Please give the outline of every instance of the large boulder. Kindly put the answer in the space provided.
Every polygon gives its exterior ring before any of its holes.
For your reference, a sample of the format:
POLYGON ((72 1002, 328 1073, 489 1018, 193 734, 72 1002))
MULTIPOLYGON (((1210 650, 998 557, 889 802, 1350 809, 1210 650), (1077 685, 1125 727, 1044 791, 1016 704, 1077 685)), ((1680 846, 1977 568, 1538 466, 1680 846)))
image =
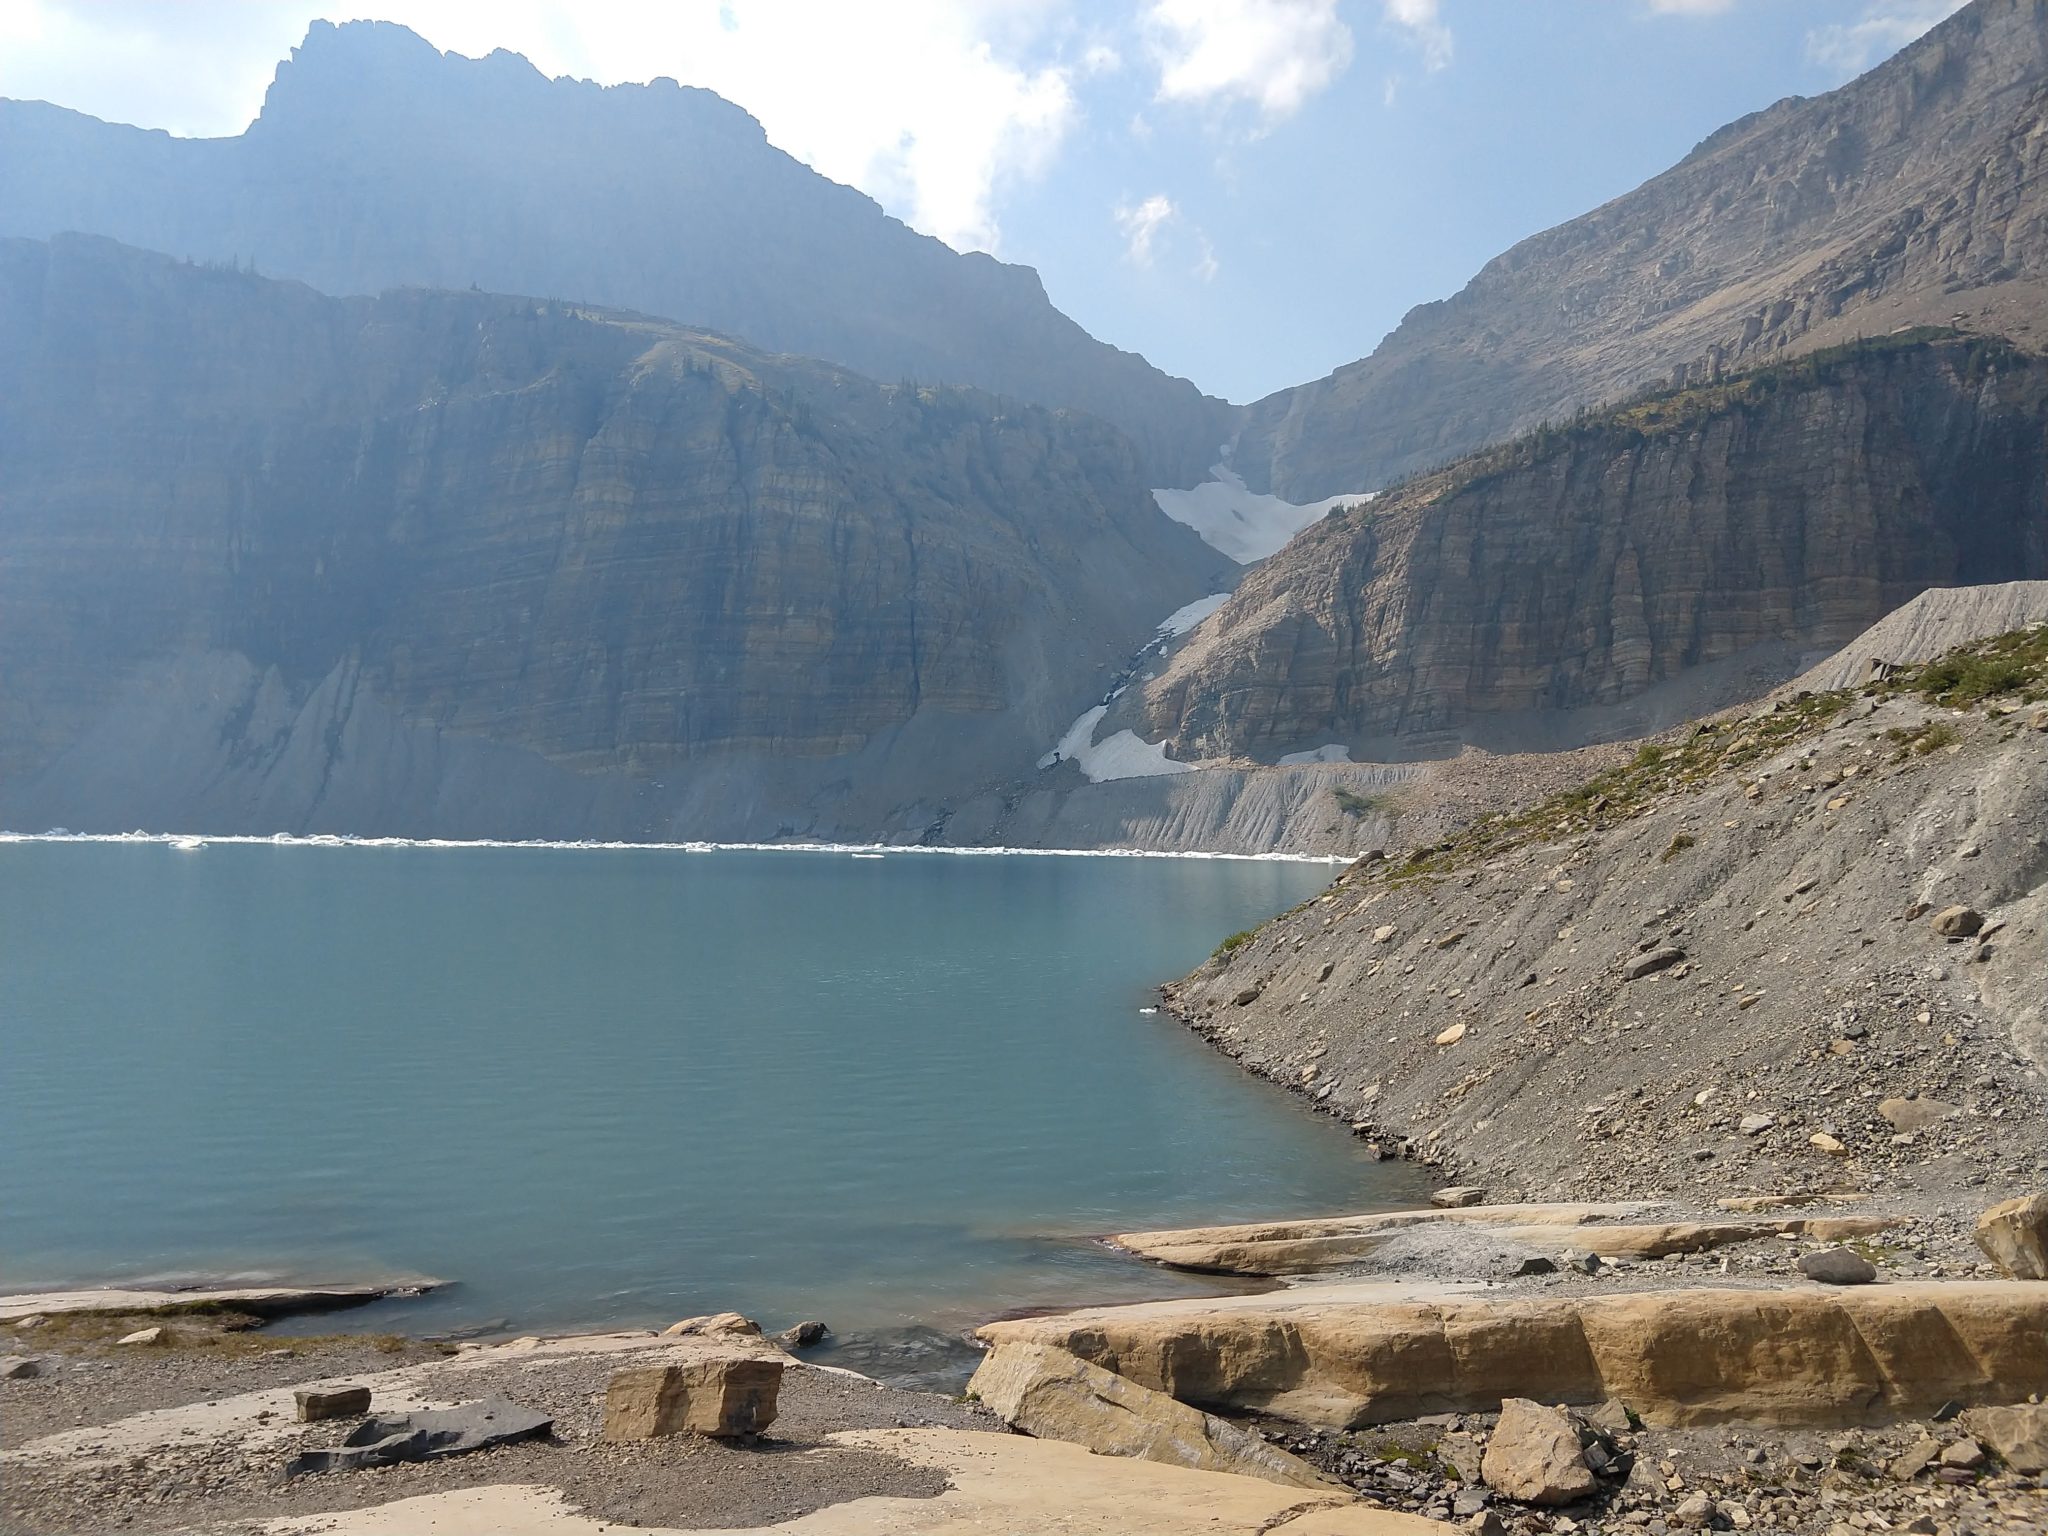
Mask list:
POLYGON ((784 1365, 779 1359, 729 1355, 623 1370, 612 1376, 606 1394, 602 1435, 607 1441, 631 1441, 689 1433, 734 1439, 758 1434, 775 1420, 784 1365))
POLYGON ((2034 1476, 2048 1470, 2048 1404, 2023 1404, 2011 1406, 1975 1408, 1963 1415, 1962 1423, 1972 1436, 1988 1447, 2015 1472, 2034 1476))
POLYGON ((1527 1399, 1511 1398, 1502 1402, 1500 1417, 1481 1462, 1480 1474, 1487 1486, 1509 1498, 1530 1504, 1553 1505, 1571 1503, 1594 1492, 1598 1482, 1584 1459, 1577 1429, 1565 1413, 1527 1399))
POLYGON ((1975 1236, 1980 1247, 2002 1270, 2015 1279, 2048 1280, 2048 1194, 2037 1194, 2001 1202, 1983 1212, 1976 1221, 1975 1236))
POLYGON ((1047 1345, 1005 1344, 990 1353, 971 1380, 968 1391, 1010 1425, 1036 1437, 1080 1443, 1098 1454, 1142 1459, 1201 1470, 1238 1474, 1303 1488, 1329 1489, 1335 1486, 1303 1460, 1234 1425, 1047 1345))

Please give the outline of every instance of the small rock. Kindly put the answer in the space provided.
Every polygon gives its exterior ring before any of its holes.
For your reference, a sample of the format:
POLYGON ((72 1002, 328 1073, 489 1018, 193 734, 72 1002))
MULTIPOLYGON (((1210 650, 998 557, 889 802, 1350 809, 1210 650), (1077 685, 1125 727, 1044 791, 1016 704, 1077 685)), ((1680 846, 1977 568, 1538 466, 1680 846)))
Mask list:
POLYGON ((1976 935, 1983 925, 1984 919, 1979 912, 1966 906, 1956 905, 1944 909, 1935 915, 1931 923, 1931 929, 1938 936, 1952 940, 1959 940, 1976 935))
POLYGON ((806 1320, 799 1323, 776 1336, 776 1341, 785 1348, 796 1349, 812 1347, 822 1342, 831 1332, 822 1321, 806 1320))
POLYGON ((1467 1031, 1466 1021, 1460 1021, 1448 1027, 1435 1036, 1434 1043, 1439 1046, 1446 1046, 1458 1043, 1463 1039, 1467 1031))
POLYGON ((1316 978, 1318 984, 1328 981, 1334 970, 1334 961, 1325 961, 1319 969, 1316 978))
POLYGON ((1846 1155, 1846 1146, 1834 1136, 1824 1132, 1818 1132, 1809 1137, 1809 1144, 1826 1155, 1841 1157, 1846 1155))
POLYGON ((662 1331, 664 1337, 698 1336, 719 1336, 760 1337, 761 1331, 758 1325, 741 1314, 731 1311, 688 1318, 677 1322, 662 1331))
POLYGON ((1712 1524, 1720 1512, 1714 1500, 1704 1493, 1694 1493, 1679 1504, 1669 1517, 1671 1525, 1689 1529, 1703 1529, 1712 1524))
POLYGON ((1866 1284, 1876 1280, 1878 1272, 1874 1265, 1851 1249, 1838 1246, 1806 1254, 1797 1261, 1798 1270, 1809 1278, 1825 1284, 1838 1285, 1866 1284))
POLYGON ((1635 957, 1626 962, 1623 967, 1624 979, 1630 981, 1639 979, 1677 964, 1686 958, 1685 952, 1680 948, 1665 946, 1635 957))
POLYGON ((1964 1438, 1945 1446, 1938 1457, 1942 1467, 1969 1470, 1974 1470, 1983 1466, 1988 1457, 1980 1443, 1970 1438, 1964 1438))
POLYGON ((33 1379, 43 1375, 45 1363, 42 1357, 13 1355, 0 1357, 0 1379, 11 1380, 33 1379))
POLYGON ((1522 1260, 1513 1272, 1514 1276, 1519 1277, 1555 1273, 1558 1265, 1550 1259, 1540 1255, 1532 1255, 1522 1260))
POLYGON ((1471 1517, 1462 1528, 1473 1536, 1508 1536, 1508 1527, 1498 1514, 1490 1510, 1485 1510, 1471 1517))
POLYGON ((298 1422, 310 1423, 341 1418, 357 1417, 369 1413, 372 1395, 368 1386, 352 1385, 329 1389, 317 1388, 299 1388, 293 1393, 298 1422))
POLYGON ((1760 1113, 1753 1113, 1742 1116, 1737 1127, 1743 1134, 1754 1136, 1772 1128, 1776 1122, 1772 1115, 1760 1113))
POLYGON ((1437 941, 1435 947, 1440 950, 1446 950, 1455 946, 1466 937, 1465 931, 1459 930, 1449 933, 1437 941))
POLYGON ((1931 1438, 1924 1438, 1918 1441, 1890 1463, 1887 1470, 1892 1478, 1901 1481, 1910 1481, 1935 1462, 1939 1456, 1942 1448, 1939 1442, 1931 1438))
POLYGON ((1376 945, 1385 943, 1392 939, 1397 931, 1395 925, 1389 924, 1377 927, 1371 937, 1371 942, 1376 945))
POLYGON ((149 1326, 126 1335, 115 1341, 119 1345, 154 1345, 164 1340, 166 1330, 161 1326, 149 1326))
POLYGON ((2016 1198, 1990 1207, 1977 1218, 1974 1236, 1979 1247, 2008 1275, 2015 1279, 2048 1280, 2048 1194, 2037 1194, 2016 1198))
POLYGON ((1441 1208, 1464 1208, 1484 1204, 1487 1192, 1485 1188, 1478 1186, 1450 1186, 1435 1191, 1430 1197, 1432 1205, 1441 1208))
POLYGON ((1883 1099, 1878 1106, 1878 1112, 1897 1132, 1914 1133, 1928 1129, 1956 1112, 1956 1106, 1937 1099, 1927 1098, 1893 1098, 1883 1099))
POLYGON ((1563 1267, 1587 1275, 1597 1274, 1602 1267, 1602 1261, 1597 1255, 1589 1251, 1579 1250, 1568 1250, 1560 1257, 1563 1267))
POLYGON ((1511 1398, 1503 1402, 1500 1417, 1482 1458, 1481 1475, 1488 1486, 1516 1501, 1545 1505, 1569 1504, 1593 1492, 1598 1485, 1581 1452, 1577 1432, 1564 1413, 1527 1399, 1511 1398))
POLYGON ((1242 988, 1232 997, 1232 1005, 1238 1007, 1245 1007, 1258 1000, 1262 992, 1261 986, 1253 985, 1242 988))
POLYGON ((1625 1404, 1619 1398, 1609 1398, 1599 1405, 1585 1412, 1583 1417, 1589 1425, 1609 1435, 1621 1435, 1631 1433, 1633 1425, 1625 1404))

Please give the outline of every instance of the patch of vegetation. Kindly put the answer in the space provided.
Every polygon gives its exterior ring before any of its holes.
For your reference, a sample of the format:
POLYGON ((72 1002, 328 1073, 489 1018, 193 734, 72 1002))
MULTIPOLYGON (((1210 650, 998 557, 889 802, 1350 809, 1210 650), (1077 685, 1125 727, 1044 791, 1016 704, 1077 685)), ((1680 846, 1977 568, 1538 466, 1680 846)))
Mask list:
POLYGON ((1212 953, 1212 959, 1226 959, 1256 936, 1256 930, 1241 930, 1226 937, 1212 953))
POLYGON ((1697 839, 1690 833, 1681 832, 1675 835, 1660 856, 1660 862, 1667 863, 1678 857, 1684 852, 1696 846, 1697 839))
POLYGON ((235 1356, 262 1354, 284 1347, 309 1353, 347 1346, 369 1346, 385 1354, 402 1355, 419 1351, 453 1354, 455 1345, 416 1340, 395 1334, 360 1335, 334 1334, 287 1336, 265 1331, 265 1319, 235 1309, 232 1304, 208 1300, 116 1312, 65 1312, 51 1314, 33 1329, 8 1328, 9 1346, 28 1353, 57 1347, 112 1346, 129 1334, 157 1325, 163 1332, 153 1345, 132 1345, 127 1348, 196 1350, 235 1356))
POLYGON ((1388 811, 1391 807, 1390 797, 1378 794, 1361 795, 1346 787, 1339 786, 1332 790, 1333 797, 1345 815, 1354 817, 1388 811))
MULTIPOLYGON (((2008 698, 2028 703, 2048 697, 2048 626, 2037 626, 1960 646, 1927 664, 1862 687, 1796 695, 1744 720, 1707 721, 1642 745, 1631 760, 1521 811, 1483 817, 1446 842, 1413 850, 1401 863, 1377 866, 1392 885, 1438 877, 1531 842, 1557 841, 1629 820, 1666 796, 1697 791, 1826 728, 1858 698, 1917 697, 1939 706, 1959 708, 2008 698)), ((1962 740, 1956 724, 1943 720, 1885 733, 1904 750, 1923 757, 1962 740)), ((1688 833, 1678 833, 1662 855, 1667 862, 1696 843, 1688 833)))
POLYGON ((2048 626, 2036 626, 1958 648, 1890 682, 1894 689, 1913 693, 1935 705, 1964 708, 1993 698, 2016 697, 2022 702, 2033 702, 2048 696, 2048 626))

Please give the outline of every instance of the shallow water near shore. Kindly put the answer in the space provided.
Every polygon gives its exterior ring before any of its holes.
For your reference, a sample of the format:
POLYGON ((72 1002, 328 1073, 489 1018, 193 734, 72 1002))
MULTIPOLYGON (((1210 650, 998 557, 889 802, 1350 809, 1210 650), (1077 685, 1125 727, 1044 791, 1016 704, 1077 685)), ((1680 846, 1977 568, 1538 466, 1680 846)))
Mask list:
POLYGON ((1154 985, 1195 965, 1217 941, 1319 890, 1331 871, 1319 865, 1174 859, 849 857, 845 853, 13 842, 0 846, 0 1282, 10 1289, 68 1282, 225 1275, 342 1280, 417 1271, 460 1282, 435 1295, 315 1320, 306 1326, 433 1331, 637 1326, 732 1307, 774 1326, 818 1316, 846 1335, 957 1325, 1006 1310, 1202 1291, 1204 1282, 1133 1263, 1087 1240, 1103 1231, 1393 1204, 1414 1196, 1411 1171, 1371 1163, 1343 1128, 1220 1058, 1164 1014, 1142 1015, 1154 985))

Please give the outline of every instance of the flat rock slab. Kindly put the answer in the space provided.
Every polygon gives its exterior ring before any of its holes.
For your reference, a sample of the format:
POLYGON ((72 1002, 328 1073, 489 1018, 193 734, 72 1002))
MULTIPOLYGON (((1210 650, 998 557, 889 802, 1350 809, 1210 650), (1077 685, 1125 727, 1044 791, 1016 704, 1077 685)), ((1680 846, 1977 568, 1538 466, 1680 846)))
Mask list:
POLYGON ((1314 1284, 1271 1296, 1122 1307, 990 1324, 979 1331, 988 1343, 1049 1343, 1193 1406, 1216 1412, 1262 1410, 1324 1428, 1356 1427, 1437 1413, 1493 1411, 1507 1397, 1591 1404, 1617 1397, 1650 1423, 1672 1426, 1744 1421, 1796 1426, 1870 1423, 1932 1410, 1951 1400, 1964 1405, 2021 1401, 2048 1380, 2048 1285, 1992 1281, 1769 1290, 1702 1288, 1594 1296, 1373 1301, 1314 1284))
POLYGON ((284 1468, 288 1478, 311 1473, 346 1471, 442 1458, 551 1435, 553 1418, 499 1396, 441 1409, 368 1419, 351 1432, 339 1447, 306 1450, 284 1468))
POLYGON ((1394 1236, 1426 1223, 1453 1222, 1494 1232, 1504 1239, 1535 1248, 1584 1249, 1606 1257, 1657 1258, 1679 1253, 1692 1253, 1788 1233, 1833 1241, 1881 1232, 1894 1223, 1891 1217, 1794 1217, 1745 1220, 1645 1222, 1613 1219, 1639 1216, 1651 1207, 1640 1204, 1591 1205, 1510 1204, 1406 1211, 1118 1235, 1111 1241, 1137 1255, 1177 1269, 1261 1277, 1323 1273, 1362 1262, 1394 1236))
POLYGON ((394 1296, 426 1294, 445 1283, 437 1280, 418 1279, 371 1285, 291 1287, 228 1287, 173 1290, 102 1288, 16 1294, 0 1297, 0 1323, 39 1314, 80 1313, 122 1313, 219 1306, 265 1318, 352 1308, 394 1296))
MULTIPOLYGON (((950 1487, 933 1499, 862 1497, 767 1526, 749 1527, 745 1536, 774 1532, 798 1536, 986 1536, 999 1532, 1059 1532, 1063 1536, 1459 1536, 1454 1526, 1361 1503, 1237 1476, 1092 1455, 1076 1446, 1025 1437, 938 1429, 852 1431, 828 1437, 831 1444, 885 1455, 946 1472, 950 1487)), ((259 1527, 271 1536, 597 1536, 618 1527, 581 1515, 552 1487, 510 1484, 412 1498, 367 1508, 272 1520, 259 1527)), ((699 1531, 690 1536, 744 1536, 739 1530, 699 1531)), ((673 1529, 643 1528, 647 1536, 684 1536, 673 1529)))

